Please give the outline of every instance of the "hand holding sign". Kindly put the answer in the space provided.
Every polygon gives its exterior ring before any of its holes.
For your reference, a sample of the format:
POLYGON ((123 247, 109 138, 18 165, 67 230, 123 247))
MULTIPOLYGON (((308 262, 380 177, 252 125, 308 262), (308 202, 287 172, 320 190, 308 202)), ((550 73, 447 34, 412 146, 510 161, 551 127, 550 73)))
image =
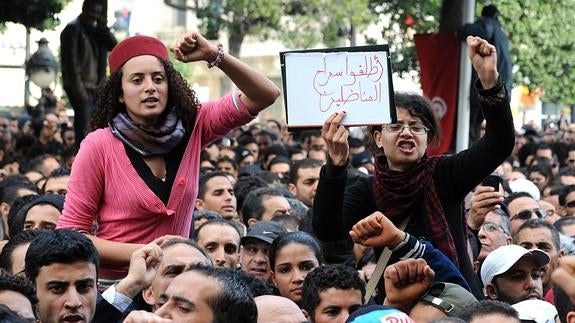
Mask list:
POLYGON ((322 137, 325 141, 327 146, 330 163, 337 166, 346 166, 349 156, 349 145, 348 141, 349 131, 341 124, 346 114, 345 110, 344 112, 334 113, 326 120, 322 128, 322 137))

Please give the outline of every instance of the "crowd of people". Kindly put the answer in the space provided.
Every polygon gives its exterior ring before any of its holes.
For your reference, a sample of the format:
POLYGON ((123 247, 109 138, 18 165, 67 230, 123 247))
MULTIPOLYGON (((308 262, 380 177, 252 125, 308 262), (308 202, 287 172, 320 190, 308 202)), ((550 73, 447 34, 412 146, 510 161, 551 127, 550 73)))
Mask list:
POLYGON ((507 91, 497 69, 497 54, 494 47, 480 37, 467 37, 470 58, 478 78, 475 85, 485 122, 485 133, 469 149, 450 156, 428 156, 427 147, 438 143, 440 132, 429 101, 418 94, 395 93, 397 121, 367 128, 360 137, 342 125, 347 114, 344 110, 328 116, 321 130, 288 132, 282 120, 256 120, 258 113, 276 101, 281 92, 269 79, 196 33, 186 33, 170 47, 176 59, 186 63, 203 61, 225 73, 238 89, 216 100, 200 103, 186 81, 170 64, 167 47, 155 37, 133 36, 115 45, 109 56, 110 74, 96 95, 87 134, 81 142, 74 141, 74 124, 57 108, 32 117, 0 117, 0 153, 2 177, 0 184, 0 321, 5 322, 322 322, 543 322, 575 322, 575 123, 548 121, 542 130, 526 126, 520 133, 514 130, 507 91))

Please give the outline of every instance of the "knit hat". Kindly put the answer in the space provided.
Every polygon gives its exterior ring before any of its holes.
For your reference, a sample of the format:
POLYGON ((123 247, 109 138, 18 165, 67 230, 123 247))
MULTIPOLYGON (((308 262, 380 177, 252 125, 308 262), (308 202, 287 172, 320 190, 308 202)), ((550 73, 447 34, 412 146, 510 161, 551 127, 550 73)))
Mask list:
POLYGON ((346 323, 369 323, 392 322, 406 322, 404 323, 414 322, 408 315, 401 311, 392 307, 380 305, 369 305, 359 309, 355 311, 350 315, 346 321, 346 323))
POLYGON ((497 248, 488 255, 485 259, 480 270, 480 275, 483 283, 485 284, 492 283, 494 277, 507 272, 512 267, 521 259, 524 257, 531 257, 534 261, 537 267, 541 267, 549 263, 550 259, 548 255, 544 251, 537 249, 529 250, 518 245, 506 245, 497 248))
POLYGON ((428 291, 420 300, 421 302, 429 304, 437 308, 443 312, 449 317, 459 317, 469 305, 479 302, 469 291, 457 284, 440 282, 441 283, 436 283, 431 286, 428 291))
POLYGON ((164 44, 156 38, 142 35, 139 35, 131 37, 124 40, 115 46, 109 56, 109 62, 110 72, 114 73, 130 59, 137 56, 146 55, 156 56, 165 60, 169 60, 168 52, 164 44))

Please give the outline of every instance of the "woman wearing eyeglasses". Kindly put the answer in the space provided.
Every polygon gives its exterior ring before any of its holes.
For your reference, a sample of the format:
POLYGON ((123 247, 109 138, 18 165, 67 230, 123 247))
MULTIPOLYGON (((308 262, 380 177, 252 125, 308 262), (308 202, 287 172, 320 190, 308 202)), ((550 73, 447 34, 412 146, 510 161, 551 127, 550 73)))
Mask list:
MULTIPOLYGON (((494 47, 481 38, 468 36, 467 42, 472 63, 480 79, 476 86, 480 96, 483 113, 487 121, 485 136, 468 149, 452 156, 428 156, 426 152, 428 145, 436 144, 439 139, 439 130, 429 101, 419 95, 396 93, 397 123, 371 127, 370 132, 377 148, 374 177, 359 181, 346 188, 346 168, 349 156, 348 131, 341 124, 346 112, 332 114, 323 125, 322 135, 329 149, 329 161, 322 169, 313 207, 313 231, 322 242, 342 243, 350 241, 348 234, 354 223, 379 210, 397 225, 409 217, 409 221, 405 231, 417 237, 424 237, 430 241, 458 266, 478 296, 482 295, 481 288, 475 280, 472 266, 469 260, 462 203, 465 195, 495 169, 512 151, 514 144, 514 129, 507 95, 496 67, 496 55, 494 47)), ((366 228, 365 235, 358 240, 379 234, 380 227, 366 228)))

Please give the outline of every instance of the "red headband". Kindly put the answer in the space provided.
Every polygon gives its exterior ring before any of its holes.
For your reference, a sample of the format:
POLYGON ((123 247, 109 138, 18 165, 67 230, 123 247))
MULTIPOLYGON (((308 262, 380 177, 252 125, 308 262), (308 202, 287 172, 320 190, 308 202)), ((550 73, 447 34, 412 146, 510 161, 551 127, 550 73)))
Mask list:
POLYGON ((137 56, 146 55, 152 55, 167 60, 169 60, 168 52, 164 44, 159 40, 153 37, 139 35, 131 37, 124 40, 115 46, 109 56, 109 62, 110 72, 114 73, 130 59, 137 56))

